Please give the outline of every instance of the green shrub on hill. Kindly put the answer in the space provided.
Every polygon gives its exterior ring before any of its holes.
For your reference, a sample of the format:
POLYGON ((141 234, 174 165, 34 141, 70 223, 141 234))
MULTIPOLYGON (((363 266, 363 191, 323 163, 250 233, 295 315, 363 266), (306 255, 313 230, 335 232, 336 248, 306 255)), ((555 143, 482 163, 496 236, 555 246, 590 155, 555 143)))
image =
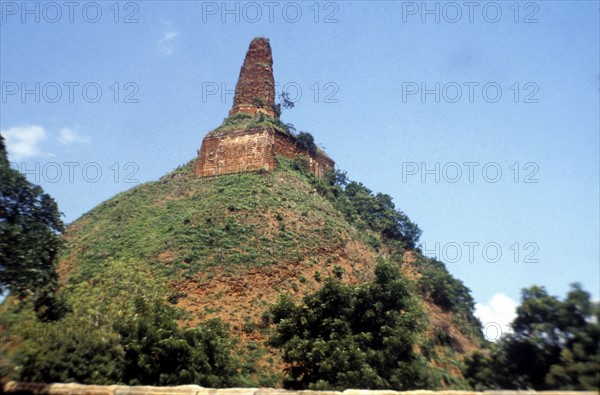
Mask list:
POLYGON ((192 328, 179 327, 178 321, 185 317, 165 300, 164 291, 152 272, 139 262, 131 261, 109 261, 103 275, 94 276, 88 281, 72 285, 68 292, 68 302, 73 311, 64 318, 52 323, 36 323, 23 334, 23 343, 17 355, 16 371, 20 380, 43 382, 74 382, 94 384, 106 384, 121 383, 132 385, 174 385, 194 383, 211 387, 222 387, 235 385, 238 381, 238 363, 230 351, 233 345, 222 322, 215 320, 209 321, 192 328))
POLYGON ((290 388, 333 389, 361 388, 370 389, 391 389, 402 390, 428 387, 429 373, 426 360, 415 351, 419 331, 424 328, 425 317, 413 295, 410 283, 400 275, 399 266, 382 260, 376 267, 374 281, 362 286, 348 286, 329 278, 320 290, 304 298, 302 305, 296 306, 290 296, 283 296, 270 310, 276 328, 269 344, 281 348, 290 378, 285 385, 290 388))
POLYGON ((543 287, 534 286, 522 290, 522 303, 517 309, 517 316, 512 323, 513 333, 505 334, 498 344, 492 345, 486 354, 475 352, 471 357, 466 359, 465 375, 473 387, 478 390, 493 389, 531 389, 538 390, 597 391, 600 386, 600 305, 591 301, 589 293, 583 290, 579 284, 574 284, 563 301, 548 294, 543 287))
POLYGON ((368 229, 380 235, 383 241, 393 248, 401 252, 415 247, 421 235, 421 231, 417 225, 410 220, 406 214, 396 208, 390 195, 379 193, 375 194, 361 183, 348 180, 345 172, 338 170, 331 171, 323 177, 317 177, 308 173, 308 167, 301 156, 292 161, 286 158, 278 157, 279 164, 285 168, 291 168, 301 172, 320 194, 329 200, 339 212, 343 214, 346 220, 359 228, 368 229))
POLYGON ((156 182, 147 183, 119 195, 88 212, 73 225, 77 230, 70 244, 64 251, 63 258, 72 254, 80 263, 70 274, 70 282, 84 281, 103 269, 106 259, 133 259, 145 262, 171 278, 191 278, 199 273, 206 274, 223 267, 232 275, 243 273, 251 267, 261 267, 283 262, 300 260, 312 251, 327 250, 341 247, 353 228, 340 216, 336 216, 331 204, 317 195, 298 190, 310 188, 301 173, 288 168, 266 174, 248 173, 234 174, 208 179, 193 178, 193 166, 189 164, 156 182), (301 220, 293 222, 289 219, 290 214, 300 216, 305 213, 301 220), (277 228, 269 227, 269 221, 275 219, 278 223, 277 228), (168 261, 161 260, 160 255, 168 251, 168 261))
POLYGON ((461 281, 453 277, 447 270, 443 263, 434 259, 421 256, 417 257, 418 266, 421 276, 418 281, 418 287, 421 294, 426 298, 447 311, 451 311, 464 318, 467 324, 472 324, 479 328, 481 324, 477 318, 473 315, 475 303, 470 293, 470 289, 464 285, 461 281))

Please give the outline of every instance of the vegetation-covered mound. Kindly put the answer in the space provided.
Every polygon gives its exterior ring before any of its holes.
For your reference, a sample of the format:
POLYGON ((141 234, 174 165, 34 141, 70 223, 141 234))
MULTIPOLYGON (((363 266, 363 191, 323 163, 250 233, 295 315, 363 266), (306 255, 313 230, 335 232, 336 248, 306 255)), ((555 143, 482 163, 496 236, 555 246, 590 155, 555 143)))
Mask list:
MULTIPOLYGON (((200 179, 193 176, 194 160, 155 182, 140 185, 99 205, 68 226, 58 268, 60 286, 50 314, 34 309, 30 301, 20 302, 10 297, 2 307, 3 329, 9 335, 2 345, 3 374, 26 380, 157 384, 196 383, 207 386, 256 385, 338 388, 351 380, 314 377, 314 381, 297 372, 303 362, 293 358, 298 345, 290 344, 281 325, 303 317, 291 307, 281 308, 281 297, 315 303, 320 288, 332 287, 349 298, 347 321, 341 333, 333 322, 328 334, 373 349, 355 362, 353 369, 372 378, 371 387, 410 388, 405 374, 381 372, 386 355, 405 369, 414 368, 421 386, 465 388, 460 368, 462 357, 481 345, 480 323, 473 317, 473 300, 464 284, 450 276, 442 263, 423 257, 415 248, 421 230, 393 205, 390 195, 374 194, 362 184, 349 181, 340 171, 319 179, 310 175, 302 158, 292 161, 280 157, 280 166, 273 173, 247 173, 200 179), (371 328, 403 334, 396 343, 368 338, 370 332, 359 330, 372 320, 363 314, 374 314, 371 328), (393 285, 386 285, 374 275, 379 261, 380 270, 394 270, 393 285), (383 305, 370 313, 366 307, 383 305)), ((329 355, 312 361, 325 369, 329 355)), ((319 347, 320 341, 307 339, 307 345, 319 347)))

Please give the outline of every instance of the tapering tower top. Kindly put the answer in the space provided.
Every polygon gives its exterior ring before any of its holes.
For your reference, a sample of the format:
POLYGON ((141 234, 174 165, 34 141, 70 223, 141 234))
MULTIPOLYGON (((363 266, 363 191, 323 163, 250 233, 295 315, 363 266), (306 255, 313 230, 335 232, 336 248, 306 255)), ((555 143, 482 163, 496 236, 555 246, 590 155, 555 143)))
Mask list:
POLYGON ((245 58, 236 87, 232 108, 229 113, 229 116, 239 113, 243 113, 253 115, 259 111, 273 117, 277 117, 274 110, 275 90, 275 85, 272 66, 273 62, 270 44, 268 39, 260 37, 252 40, 245 58))

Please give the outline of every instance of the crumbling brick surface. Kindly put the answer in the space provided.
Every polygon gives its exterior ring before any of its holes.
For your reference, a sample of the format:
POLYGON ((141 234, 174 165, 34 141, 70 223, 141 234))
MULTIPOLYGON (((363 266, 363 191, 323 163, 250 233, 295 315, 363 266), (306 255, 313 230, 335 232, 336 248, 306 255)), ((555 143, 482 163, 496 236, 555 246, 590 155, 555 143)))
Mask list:
POLYGON ((253 115, 257 112, 262 112, 274 117, 276 116, 273 109, 275 97, 275 83, 273 73, 273 61, 271 49, 268 39, 264 38, 255 38, 250 45, 243 64, 236 87, 232 108, 229 114, 230 116, 241 112, 242 113, 253 115))
POLYGON ((269 171, 274 170, 277 164, 275 156, 280 155, 292 159, 299 155, 304 155, 308 158, 310 171, 317 176, 322 176, 329 169, 334 169, 334 161, 320 153, 312 154, 304 150, 299 149, 296 145, 295 139, 270 128, 259 128, 261 129, 245 130, 229 133, 216 137, 206 137, 203 142, 196 168, 196 175, 202 177, 235 173, 239 172, 264 170, 269 171))
MULTIPOLYGON (((228 131, 217 135, 212 133, 204 138, 195 171, 197 176, 204 177, 241 172, 262 170, 271 171, 277 166, 276 156, 281 155, 292 159, 299 154, 305 155, 309 162, 309 171, 318 176, 324 175, 327 170, 334 168, 335 162, 321 152, 311 153, 298 148, 294 137, 287 135, 269 127, 263 127, 249 130, 243 128, 239 130, 228 131)), ((241 113, 252 115, 258 112, 262 112, 272 117, 276 116, 273 110, 275 93, 273 71, 272 67, 273 61, 269 41, 264 38, 256 38, 251 42, 241 70, 230 115, 241 113)))
POLYGON ((298 155, 305 155, 309 161, 309 172, 318 176, 323 176, 327 170, 333 170, 335 165, 334 161, 328 157, 318 152, 313 155, 305 150, 302 150, 297 147, 295 139, 289 136, 287 136, 281 133, 275 132, 274 139, 274 143, 272 151, 273 155, 272 156, 274 161, 276 155, 281 155, 286 157, 292 159, 298 155))
POLYGON ((206 137, 203 142, 200 152, 196 170, 196 174, 201 177, 233 173, 247 171, 254 171, 262 169, 271 171, 274 167, 268 158, 270 155, 270 149, 273 144, 273 135, 266 130, 259 130, 234 132, 218 137, 206 137))

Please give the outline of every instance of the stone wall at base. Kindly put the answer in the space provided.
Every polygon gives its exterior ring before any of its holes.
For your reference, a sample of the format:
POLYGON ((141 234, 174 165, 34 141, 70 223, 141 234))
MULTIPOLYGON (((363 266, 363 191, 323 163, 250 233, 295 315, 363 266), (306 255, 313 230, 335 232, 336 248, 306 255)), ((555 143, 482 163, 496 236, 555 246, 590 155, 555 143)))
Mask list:
POLYGON ((361 390, 351 389, 343 391, 290 391, 281 389, 261 388, 233 388, 215 389, 205 388, 195 385, 189 385, 169 387, 139 386, 121 386, 117 385, 109 386, 84 385, 76 384, 52 384, 26 383, 10 381, 1 386, 2 392, 7 394, 40 395, 44 394, 53 395, 538 395, 597 395, 597 392, 571 391, 515 391, 511 390, 478 392, 470 391, 431 391, 425 390, 403 391, 379 390, 361 390))
POLYGON ((260 128, 256 129, 236 131, 225 133, 221 135, 210 135, 204 138, 195 170, 196 176, 203 177, 259 170, 273 171, 277 165, 276 154, 292 159, 299 154, 305 155, 309 162, 309 171, 318 176, 323 176, 328 169, 332 170, 335 164, 333 160, 318 152, 314 154, 298 149, 293 138, 270 128, 260 128))

